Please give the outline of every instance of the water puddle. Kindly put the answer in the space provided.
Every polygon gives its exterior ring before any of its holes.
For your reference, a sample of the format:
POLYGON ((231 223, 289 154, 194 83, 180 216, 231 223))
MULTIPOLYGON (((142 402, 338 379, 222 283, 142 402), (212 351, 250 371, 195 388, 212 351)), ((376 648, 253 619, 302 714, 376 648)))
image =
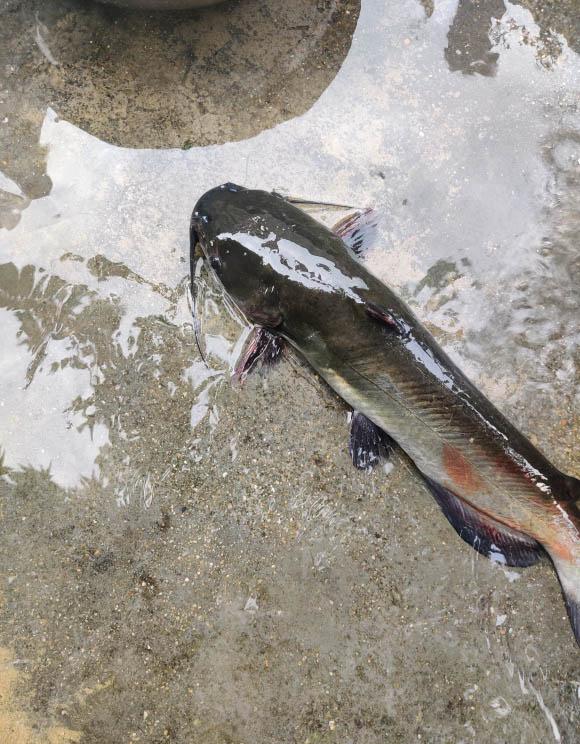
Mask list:
MULTIPOLYGON (((76 686, 114 675, 117 682, 98 697, 144 741, 161 730, 175 731, 175 741, 227 741, 254 733, 262 741, 278 740, 267 729, 279 719, 321 742, 342 729, 344 740, 364 728, 372 742, 388 734, 469 742, 485 735, 511 741, 571 741, 578 724, 577 657, 555 580, 547 564, 513 579, 471 555, 446 527, 406 466, 395 460, 392 472, 362 476, 348 468, 344 407, 296 361, 231 388, 230 373, 247 332, 208 283, 198 301, 204 362, 197 350, 187 290, 189 215, 199 194, 223 181, 380 210, 380 239, 366 259, 371 269, 401 294, 465 371, 560 467, 578 475, 580 218, 579 40, 569 35, 568 18, 555 14, 546 28, 534 4, 363 0, 351 47, 337 75, 306 113, 241 141, 182 149, 128 149, 94 137, 67 118, 64 104, 39 107, 23 97, 14 115, 39 128, 38 142, 10 137, 0 174, 0 319, 3 330, 0 401, 0 460, 6 533, 0 550, 8 572, 19 575, 8 595, 18 644, 27 612, 32 612, 32 633, 55 626, 59 603, 86 642, 51 631, 34 652, 49 659, 36 703, 71 708, 62 724, 91 733, 97 719, 73 697, 76 686), (144 708, 125 716, 113 689, 128 690, 130 671, 143 658, 144 708), (174 701, 186 699, 195 715, 172 719, 171 704, 155 700, 154 680, 167 679, 174 701), (298 682, 283 713, 271 688, 288 677, 298 682), (196 658, 201 668, 239 676, 239 684, 195 679, 196 658), (305 669, 320 686, 320 694, 298 691, 305 669), (48 691, 45 675, 59 673, 66 679, 62 692, 48 691), (240 620, 254 628, 249 641, 238 634, 240 620), (233 710, 227 719, 220 714, 220 696, 233 710), (530 660, 521 654, 532 641, 537 651, 530 660), (242 613, 248 596, 255 598, 251 613, 242 613), (52 609, 37 610, 41 595, 52 609), (112 594, 102 601, 105 578, 112 594), (111 663, 111 647, 124 649, 111 663)), ((63 54, 40 17, 30 30, 52 84, 63 54)), ((4 60, 6 81, 20 61, 4 60)), ((219 53, 231 62, 232 42, 219 53)), ((228 116, 226 101, 212 115, 228 116)))

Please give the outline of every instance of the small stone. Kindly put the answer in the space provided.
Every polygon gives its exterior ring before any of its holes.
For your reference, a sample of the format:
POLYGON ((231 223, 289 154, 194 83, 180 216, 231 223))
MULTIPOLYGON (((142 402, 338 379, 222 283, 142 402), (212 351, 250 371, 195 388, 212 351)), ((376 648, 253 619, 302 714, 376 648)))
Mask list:
POLYGON ((246 602, 244 607, 244 611, 249 612, 255 612, 259 609, 258 606, 256 598, 253 597, 249 597, 246 602))

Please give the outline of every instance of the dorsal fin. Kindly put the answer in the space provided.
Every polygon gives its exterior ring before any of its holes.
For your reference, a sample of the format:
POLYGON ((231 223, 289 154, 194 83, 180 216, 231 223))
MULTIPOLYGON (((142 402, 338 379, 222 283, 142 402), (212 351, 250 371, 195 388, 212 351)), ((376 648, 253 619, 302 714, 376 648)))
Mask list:
POLYGON ((289 194, 282 189, 279 189, 272 191, 272 195, 276 196, 302 209, 307 212, 314 211, 322 211, 330 209, 347 210, 356 209, 356 207, 332 202, 319 201, 289 194))

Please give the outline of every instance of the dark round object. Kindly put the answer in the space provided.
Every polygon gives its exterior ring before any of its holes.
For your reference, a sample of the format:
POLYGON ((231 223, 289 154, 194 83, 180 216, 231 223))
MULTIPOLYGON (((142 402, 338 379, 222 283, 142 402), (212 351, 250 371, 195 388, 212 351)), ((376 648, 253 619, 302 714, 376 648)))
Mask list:
POLYGON ((99 0, 99 1, 123 7, 146 10, 175 10, 188 9, 213 5, 223 2, 223 0, 99 0))

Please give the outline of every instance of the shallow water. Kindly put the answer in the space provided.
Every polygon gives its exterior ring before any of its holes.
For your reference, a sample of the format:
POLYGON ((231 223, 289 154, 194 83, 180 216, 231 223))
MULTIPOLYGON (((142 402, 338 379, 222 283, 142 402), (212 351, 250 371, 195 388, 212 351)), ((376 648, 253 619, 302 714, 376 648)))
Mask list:
MULTIPOLYGON (((203 296, 204 344, 211 366, 204 365, 196 350, 187 295, 189 213, 201 192, 224 181, 379 210, 381 239, 364 260, 404 297, 474 382, 562 469, 580 476, 578 425, 580 90, 579 39, 543 28, 522 4, 484 3, 363 1, 352 45, 335 79, 306 113, 246 140, 190 149, 124 149, 95 138, 46 105, 37 149, 20 153, 30 168, 27 184, 1 174, 0 299, 3 332, 1 415, 4 606, 0 640, 26 662, 36 717, 96 743, 122 740, 198 742, 575 741, 580 719, 580 663, 554 573, 547 563, 524 571, 505 571, 478 558, 457 538, 401 456, 373 475, 354 472, 348 461, 346 409, 296 358, 238 388, 228 383, 243 329, 208 286, 203 296)), ((45 65, 51 33, 39 25, 45 65)))

